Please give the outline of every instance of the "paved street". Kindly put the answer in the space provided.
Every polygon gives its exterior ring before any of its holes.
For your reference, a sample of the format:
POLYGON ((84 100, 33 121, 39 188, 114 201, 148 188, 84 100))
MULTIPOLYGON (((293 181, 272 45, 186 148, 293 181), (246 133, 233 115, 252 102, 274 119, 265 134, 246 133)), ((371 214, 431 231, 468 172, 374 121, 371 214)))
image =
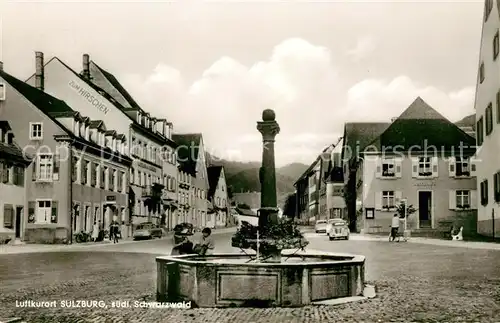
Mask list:
MULTIPOLYGON (((318 306, 290 309, 194 309, 190 310, 158 309, 74 309, 54 308, 40 309, 15 307, 15 300, 49 301, 54 300, 103 300, 107 302, 118 300, 154 300, 156 269, 154 255, 167 253, 171 250, 170 239, 94 247, 87 247, 70 252, 10 254, 0 255, 0 317, 21 317, 30 322, 97 322, 234 322, 333 322, 337 321, 378 322, 448 322, 453 321, 500 322, 500 251, 440 246, 416 243, 393 243, 355 239, 348 241, 329 241, 325 235, 308 235, 311 249, 363 254, 367 257, 366 279, 377 286, 377 297, 371 300, 331 307, 318 306)), ((229 252, 235 250, 229 246, 232 233, 220 233, 215 235, 217 252, 229 252)))

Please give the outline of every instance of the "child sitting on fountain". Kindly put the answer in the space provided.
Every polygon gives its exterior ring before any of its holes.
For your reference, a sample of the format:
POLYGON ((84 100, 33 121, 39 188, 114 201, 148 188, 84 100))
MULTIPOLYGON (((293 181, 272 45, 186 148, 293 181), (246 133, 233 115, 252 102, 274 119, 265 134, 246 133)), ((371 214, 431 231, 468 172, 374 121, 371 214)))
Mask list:
POLYGON ((213 253, 214 247, 214 241, 212 236, 211 235, 211 229, 207 227, 202 230, 202 236, 199 242, 194 248, 194 252, 199 254, 200 255, 209 255, 213 253))

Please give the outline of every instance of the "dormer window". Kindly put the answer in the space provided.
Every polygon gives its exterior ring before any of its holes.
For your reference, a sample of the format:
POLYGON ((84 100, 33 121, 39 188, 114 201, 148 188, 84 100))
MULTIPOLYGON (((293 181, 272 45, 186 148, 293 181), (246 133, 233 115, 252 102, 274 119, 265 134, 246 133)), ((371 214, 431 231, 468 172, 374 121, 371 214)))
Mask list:
POLYGON ((140 124, 142 124, 142 116, 140 112, 137 112, 137 122, 140 124))
POLYGON ((117 150, 117 143, 116 138, 113 138, 112 141, 112 148, 113 150, 117 150))
POLYGON ((86 126, 84 122, 80 122, 80 131, 78 135, 82 137, 86 136, 85 135, 85 128, 86 126))
POLYGON ((75 119, 75 123, 74 134, 77 136, 81 135, 80 134, 80 125, 79 121, 76 121, 75 119))
POLYGON ((150 124, 150 121, 148 117, 146 115, 145 120, 145 127, 148 128, 149 128, 150 124))
POLYGON ((8 132, 6 135, 6 143, 9 145, 13 145, 13 141, 14 135, 12 133, 8 132))
POLYGON ((87 140, 87 142, 90 138, 90 130, 89 126, 86 126, 85 129, 85 140, 87 140))

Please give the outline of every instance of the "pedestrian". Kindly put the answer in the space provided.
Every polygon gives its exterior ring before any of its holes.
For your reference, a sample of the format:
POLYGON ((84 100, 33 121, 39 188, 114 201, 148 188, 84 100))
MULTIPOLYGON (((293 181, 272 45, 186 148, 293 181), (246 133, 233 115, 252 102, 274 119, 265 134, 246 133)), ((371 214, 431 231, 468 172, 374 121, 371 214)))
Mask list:
POLYGON ((391 230, 391 241, 395 241, 399 228, 400 224, 399 215, 395 213, 392 219, 391 230))
POLYGON ((97 242, 99 234, 99 226, 97 222, 98 221, 94 222, 92 232, 92 241, 97 242))
POLYGON ((113 243, 118 243, 118 233, 119 229, 118 224, 116 221, 113 221, 112 230, 113 239, 113 243))
POLYGON ((207 227, 205 227, 202 231, 202 236, 199 242, 194 248, 194 252, 199 254, 200 255, 209 255, 213 254, 213 251, 215 247, 213 238, 211 235, 211 229, 207 227))

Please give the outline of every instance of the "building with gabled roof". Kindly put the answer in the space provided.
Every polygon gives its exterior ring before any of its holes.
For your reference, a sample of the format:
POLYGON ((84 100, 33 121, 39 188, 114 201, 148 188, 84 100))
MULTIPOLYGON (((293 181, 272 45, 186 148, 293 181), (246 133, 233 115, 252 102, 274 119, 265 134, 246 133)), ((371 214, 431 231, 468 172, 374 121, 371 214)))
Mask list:
POLYGON ((202 133, 188 133, 182 134, 174 133, 171 138, 178 144, 177 155, 177 159, 179 163, 179 170, 188 175, 191 182, 190 192, 189 193, 192 198, 190 200, 189 210, 187 216, 194 225, 200 227, 205 227, 207 224, 209 203, 208 205, 207 195, 209 187, 207 168, 205 157, 205 151, 202 133))
MULTIPOLYGON (((107 133, 103 122, 96 122, 74 110, 65 102, 43 91, 43 74, 37 73, 34 87, 0 70, 0 82, 5 90, 1 104, 0 120, 8 121, 12 132, 23 152, 34 157, 26 173, 26 201, 23 206, 21 223, 22 231, 21 240, 37 243, 63 243, 74 242, 75 234, 82 232, 89 233, 107 229, 113 220, 122 224, 122 233, 126 236, 128 197, 128 170, 132 163, 124 142, 116 132, 107 133)), ((37 59, 37 65, 42 66, 42 62, 37 59)))
MULTIPOLYGON (((345 164, 346 196, 351 208, 349 218, 358 218, 357 229, 367 232, 388 231, 396 207, 404 200, 419 210, 408 219, 408 227, 413 230, 427 229, 436 230, 445 225, 447 231, 451 222, 458 221, 460 211, 469 211, 473 213, 477 208, 476 175, 476 166, 472 157, 475 152, 475 140, 432 108, 419 96, 402 114, 391 123, 377 126, 380 132, 368 131, 368 135, 361 139, 359 135, 361 128, 345 126, 346 143, 350 148, 354 144, 352 138, 357 138, 359 150, 353 154, 348 153, 349 148, 344 151, 345 164), (354 134, 350 133, 357 128, 354 134)), ((467 232, 474 232, 475 226, 471 223, 463 223, 467 232)))
POLYGON ((68 103, 75 110, 93 120, 102 120, 108 129, 115 130, 124 136, 126 148, 133 160, 129 173, 130 193, 129 218, 131 222, 131 231, 142 222, 152 222, 156 224, 167 225, 171 221, 167 219, 174 216, 170 213, 176 208, 175 198, 178 196, 172 188, 176 187, 176 173, 168 177, 164 175, 164 162, 171 164, 171 168, 176 169, 175 152, 176 144, 169 137, 171 126, 163 119, 157 119, 152 117, 142 109, 135 106, 126 105, 129 99, 124 101, 115 87, 117 82, 105 83, 106 78, 99 78, 91 74, 93 70, 97 74, 98 68, 91 70, 91 66, 88 55, 83 55, 83 71, 78 73, 55 56, 44 65, 43 53, 37 52, 36 57, 36 72, 27 82, 42 88, 48 93, 68 103))
POLYGON ((229 218, 230 215, 229 210, 229 199, 227 190, 227 186, 225 174, 223 166, 209 166, 207 170, 209 186, 207 197, 208 201, 211 203, 211 207, 207 211, 207 222, 206 226, 213 228, 226 226, 231 222, 229 218))

